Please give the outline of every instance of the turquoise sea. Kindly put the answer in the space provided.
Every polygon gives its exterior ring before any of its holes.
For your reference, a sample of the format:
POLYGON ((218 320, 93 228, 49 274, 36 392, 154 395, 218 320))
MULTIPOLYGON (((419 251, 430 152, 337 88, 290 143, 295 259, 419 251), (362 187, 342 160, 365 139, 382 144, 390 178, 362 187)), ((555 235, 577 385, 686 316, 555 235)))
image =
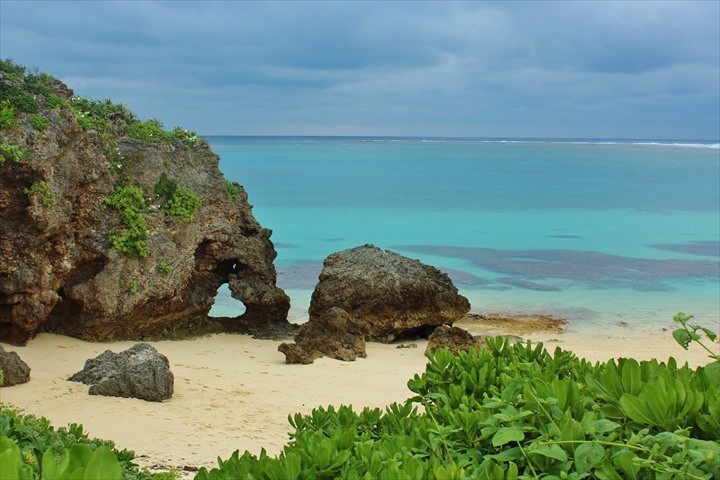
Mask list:
MULTIPOLYGON (((207 136, 210 146, 221 156, 220 167, 226 177, 246 187, 256 218, 270 230, 277 250, 278 283, 292 297, 291 321, 303 323, 324 257, 334 252, 371 242, 446 270, 476 312, 545 313, 567 318, 573 330, 669 326, 676 311, 692 313, 704 323, 720 327, 720 144, 713 142, 603 140, 313 137, 249 137, 207 136)), ((211 315, 236 316, 245 308, 222 287, 211 315)))

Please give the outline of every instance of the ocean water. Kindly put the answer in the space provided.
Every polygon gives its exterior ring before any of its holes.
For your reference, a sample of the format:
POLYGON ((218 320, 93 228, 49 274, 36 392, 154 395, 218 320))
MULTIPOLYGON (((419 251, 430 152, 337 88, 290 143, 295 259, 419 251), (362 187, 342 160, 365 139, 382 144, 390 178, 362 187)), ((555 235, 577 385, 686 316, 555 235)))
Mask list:
MULTIPOLYGON (((569 319, 571 329, 656 328, 672 324, 672 315, 683 310, 709 325, 720 327, 720 145, 716 142, 538 140, 324 137, 208 137, 208 142, 221 159, 220 167, 226 177, 246 187, 257 220, 272 231, 277 253, 278 283, 291 297, 290 321, 306 322, 310 297, 326 255, 368 242, 420 260, 446 271, 476 312, 545 313, 569 319)), ((221 287, 211 314, 220 316, 241 314, 244 307, 221 287)))

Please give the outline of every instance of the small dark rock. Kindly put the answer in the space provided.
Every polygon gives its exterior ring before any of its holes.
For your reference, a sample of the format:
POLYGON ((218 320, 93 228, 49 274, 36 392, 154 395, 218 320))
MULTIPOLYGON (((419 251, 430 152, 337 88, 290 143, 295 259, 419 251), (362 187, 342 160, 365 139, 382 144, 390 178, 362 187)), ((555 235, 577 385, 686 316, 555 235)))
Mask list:
POLYGON ((21 359, 17 353, 5 351, 1 345, 0 348, 0 368, 4 375, 4 380, 1 386, 6 387, 27 383, 30 379, 30 367, 21 359))
POLYGON ((325 356, 345 361, 354 361, 356 357, 366 357, 365 344, 361 329, 347 312, 338 308, 332 308, 318 318, 314 318, 302 326, 300 331, 295 337, 295 343, 283 343, 277 349, 286 355, 286 364, 308 364, 313 363, 315 359, 325 356))
POLYGON ((449 349, 453 354, 463 350, 465 351, 484 346, 484 342, 481 337, 475 337, 469 332, 458 327, 451 327, 446 325, 442 325, 435 329, 435 331, 430 335, 427 349, 434 351, 435 349, 445 348, 449 349))
POLYGON ((174 377, 169 368, 168 358, 155 350, 150 344, 140 343, 125 351, 116 354, 108 350, 97 357, 86 361, 84 369, 67 380, 80 382, 90 385, 89 394, 98 395, 136 398, 151 401, 162 401, 172 398, 174 383, 174 377))

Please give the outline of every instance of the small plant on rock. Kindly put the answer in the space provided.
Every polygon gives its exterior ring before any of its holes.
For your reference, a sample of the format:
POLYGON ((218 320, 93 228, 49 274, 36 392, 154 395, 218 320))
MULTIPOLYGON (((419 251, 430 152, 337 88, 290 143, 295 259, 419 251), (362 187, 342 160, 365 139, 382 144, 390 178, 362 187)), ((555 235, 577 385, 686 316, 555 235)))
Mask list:
POLYGON ((202 204, 200 197, 192 191, 184 188, 178 187, 162 208, 163 212, 173 217, 189 223, 194 220, 196 212, 198 211, 202 204))
POLYGON ((17 128, 18 124, 17 117, 17 113, 16 108, 12 106, 10 102, 4 99, 0 104, 0 130, 5 129, 12 129, 17 128))
POLYGON ((30 156, 30 152, 21 149, 17 146, 4 143, 0 144, 0 164, 7 162, 5 161, 21 162, 28 159, 30 156))
POLYGON ((165 262, 166 261, 161 261, 159 265, 158 266, 158 271, 159 271, 164 274, 168 274, 172 272, 173 271, 173 267, 165 262))
POLYGON ((45 100, 47 108, 61 110, 68 109, 69 105, 67 101, 55 95, 48 95, 45 100))
POLYGON ((225 190, 224 188, 225 195, 229 198, 234 200, 238 198, 239 188, 232 182, 226 179, 224 181, 225 190))
POLYGON ((24 189, 24 193, 31 197, 36 196, 44 207, 51 207, 56 203, 56 199, 54 194, 50 190, 47 184, 44 180, 40 180, 33 183, 31 186, 24 189))
POLYGON ((125 229, 121 231, 115 229, 111 231, 109 239, 114 248, 124 253, 135 254, 145 258, 151 253, 145 241, 147 235, 148 225, 143 213, 146 208, 144 193, 140 188, 130 185, 117 188, 114 194, 105 200, 105 204, 114 207, 125 229))
POLYGON ((32 114, 28 119, 33 128, 38 131, 44 131, 48 126, 48 119, 42 115, 36 114, 32 114))

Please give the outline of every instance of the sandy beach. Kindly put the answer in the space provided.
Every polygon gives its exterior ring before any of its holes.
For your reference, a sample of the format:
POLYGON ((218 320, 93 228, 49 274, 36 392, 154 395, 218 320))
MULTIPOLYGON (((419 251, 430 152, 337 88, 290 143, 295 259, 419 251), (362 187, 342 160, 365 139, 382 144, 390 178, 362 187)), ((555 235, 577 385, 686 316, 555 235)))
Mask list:
MULTIPOLYGON (((323 358, 310 365, 285 365, 283 354, 277 351, 278 341, 257 340, 247 336, 223 334, 191 340, 150 342, 168 358, 175 377, 175 393, 171 400, 162 403, 87 395, 87 385, 65 381, 69 376, 83 368, 84 362, 108 349, 118 353, 137 342, 90 343, 58 335, 40 334, 25 347, 4 346, 7 350, 16 351, 32 368, 29 384, 0 389, 0 401, 14 405, 27 413, 45 416, 57 427, 73 423, 82 423, 90 435, 115 441, 118 447, 134 450, 143 466, 174 466, 190 475, 193 467, 214 466, 217 456, 226 458, 236 449, 257 454, 263 448, 275 455, 288 440, 288 414, 309 411, 318 406, 350 404, 357 408, 382 406, 409 398, 406 381, 425 368, 424 341, 417 342, 417 348, 398 348, 394 345, 368 343, 366 359, 344 362, 323 358)), ((656 330, 639 333, 621 330, 610 333, 537 333, 523 336, 535 342, 542 340, 551 351, 558 345, 592 361, 628 356, 643 359, 672 357, 695 366, 708 363, 707 352, 696 346, 686 352, 674 342, 669 331, 656 330)))

